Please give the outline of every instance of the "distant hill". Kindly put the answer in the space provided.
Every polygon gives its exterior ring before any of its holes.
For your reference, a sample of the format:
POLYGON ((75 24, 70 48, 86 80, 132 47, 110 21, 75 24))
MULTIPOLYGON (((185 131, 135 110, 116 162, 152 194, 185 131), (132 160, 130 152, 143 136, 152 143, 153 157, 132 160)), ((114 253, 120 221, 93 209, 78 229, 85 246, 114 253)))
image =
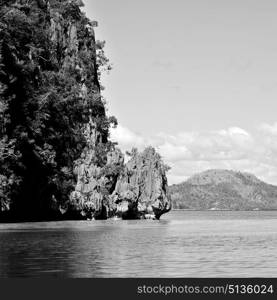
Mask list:
POLYGON ((247 173, 237 172, 229 170, 207 170, 207 171, 197 174, 190 178, 185 182, 180 184, 176 184, 169 187, 169 193, 172 199, 173 208, 178 209, 214 210, 268 210, 277 209, 277 186, 268 184, 260 180, 254 175, 247 173))

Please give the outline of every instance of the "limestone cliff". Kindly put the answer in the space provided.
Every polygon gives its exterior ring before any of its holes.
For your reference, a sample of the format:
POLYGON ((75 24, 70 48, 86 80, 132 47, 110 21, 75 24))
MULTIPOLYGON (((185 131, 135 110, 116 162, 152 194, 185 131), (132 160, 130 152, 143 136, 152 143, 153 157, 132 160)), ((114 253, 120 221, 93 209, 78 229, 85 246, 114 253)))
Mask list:
POLYGON ((93 160, 95 154, 93 150, 86 153, 81 159, 81 163, 77 165, 75 171, 78 179, 75 191, 71 195, 71 210, 74 210, 86 218, 105 219, 112 217, 117 217, 125 219, 142 219, 146 218, 159 219, 161 215, 167 212, 171 209, 171 202, 167 194, 167 180, 166 175, 167 167, 162 161, 160 155, 156 152, 154 148, 149 147, 141 153, 133 151, 130 159, 125 165, 123 155, 119 149, 109 152, 107 156, 107 164, 102 168, 96 166, 93 160))
POLYGON ((0 184, 0 217, 7 214, 16 220, 56 219, 68 204, 68 198, 77 182, 73 172, 76 160, 85 153, 90 144, 105 145, 103 156, 107 153, 109 128, 112 121, 107 117, 100 92, 99 76, 99 65, 97 61, 97 45, 93 28, 95 24, 88 19, 79 7, 84 4, 79 0, 12 0, 0 2, 0 155, 0 184))
POLYGON ((71 193, 69 205, 67 209, 86 218, 101 219, 106 219, 110 217, 115 216, 116 208, 112 200, 111 196, 119 174, 123 167, 124 160, 122 154, 119 149, 115 149, 107 154, 107 163, 102 167, 97 166, 97 165, 94 147, 88 149, 83 153, 81 158, 76 163, 75 170, 75 174, 77 178, 77 184, 74 191, 71 193))
POLYGON ((148 147, 141 153, 135 151, 131 154, 131 158, 127 163, 117 182, 113 195, 114 200, 117 205, 117 214, 127 219, 130 218, 139 218, 152 217, 159 219, 161 215, 167 212, 171 209, 171 202, 167 195, 167 180, 166 176, 167 166, 163 163, 159 154, 152 147, 148 147))
POLYGON ((0 1, 0 186, 0 221, 5 218, 17 220, 67 219, 104 219, 112 217, 133 218, 143 218, 150 217, 159 219, 161 215, 169 210, 171 206, 167 194, 166 166, 153 148, 149 148, 141 153, 134 151, 129 161, 125 164, 123 155, 109 139, 109 127, 117 124, 116 118, 108 116, 100 93, 101 87, 99 81, 100 70, 107 61, 102 48, 103 44, 95 41, 94 23, 87 18, 80 8, 84 3, 80 0, 18 0, 0 1))

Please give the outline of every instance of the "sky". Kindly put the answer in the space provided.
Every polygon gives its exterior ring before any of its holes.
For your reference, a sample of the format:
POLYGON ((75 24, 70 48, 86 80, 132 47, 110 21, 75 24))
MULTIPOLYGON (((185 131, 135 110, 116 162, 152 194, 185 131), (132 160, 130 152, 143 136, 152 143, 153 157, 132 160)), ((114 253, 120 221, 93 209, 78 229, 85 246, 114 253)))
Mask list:
POLYGON ((125 151, 135 146, 142 150, 145 146, 152 145, 159 151, 165 162, 172 167, 168 175, 169 184, 182 182, 195 173, 214 168, 229 169, 250 172, 267 182, 277 185, 277 20, 277 0, 141 0, 83 0, 87 16, 98 21, 99 26, 95 30, 97 39, 106 41, 105 51, 113 66, 111 73, 102 77, 102 83, 106 88, 103 93, 108 103, 108 114, 116 116, 119 122, 118 128, 112 131, 112 139, 118 141, 121 149, 125 151))

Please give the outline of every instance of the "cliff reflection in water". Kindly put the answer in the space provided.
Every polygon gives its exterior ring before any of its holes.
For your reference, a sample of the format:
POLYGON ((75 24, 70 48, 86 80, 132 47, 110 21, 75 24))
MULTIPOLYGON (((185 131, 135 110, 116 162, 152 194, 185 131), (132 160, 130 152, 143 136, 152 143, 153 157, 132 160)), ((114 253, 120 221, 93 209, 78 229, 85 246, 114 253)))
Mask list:
POLYGON ((219 211, 173 211, 159 221, 142 220, 120 221, 64 222, 13 224, 0 224, 0 277, 277 277, 277 211, 266 212, 258 211, 241 212, 219 211))
MULTIPOLYGON (((113 222, 98 221, 94 222, 61 222, 29 224, 5 225, 1 224, 0 239, 0 277, 96 277, 125 276, 136 276, 138 268, 142 268, 150 262, 145 258, 154 253, 161 232, 159 224, 152 221, 146 221, 142 229, 140 223, 144 221, 119 221, 113 222), (130 260, 134 260, 138 263, 130 264, 130 260), (23 226, 23 231, 19 228, 23 226), (58 229, 53 229, 56 225, 58 229), (64 228, 59 227, 63 224, 64 228)), ((158 263, 163 261, 162 257, 163 249, 159 249, 161 250, 155 255, 155 259, 158 263)), ((162 223, 166 225, 166 220, 162 223)))

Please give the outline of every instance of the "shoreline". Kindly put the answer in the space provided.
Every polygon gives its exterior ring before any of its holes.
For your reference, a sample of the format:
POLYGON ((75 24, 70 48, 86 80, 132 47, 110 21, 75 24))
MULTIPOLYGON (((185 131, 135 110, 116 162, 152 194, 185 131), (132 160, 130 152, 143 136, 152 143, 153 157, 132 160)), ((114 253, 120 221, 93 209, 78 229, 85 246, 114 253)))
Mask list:
MULTIPOLYGON (((153 219, 127 219, 129 220, 118 218, 110 218, 105 220, 101 220, 75 219, 52 219, 46 220, 48 219, 40 220, 27 220, 21 221, 11 220, 5 221, 7 222, 0 221, 0 226, 2 225, 29 224, 34 224, 53 223, 62 223, 66 222, 75 223, 81 222, 88 223, 98 223, 98 221, 104 221, 108 223, 112 223, 116 222, 117 223, 121 221, 159 221, 161 220, 153 219)), ((204 210, 184 209, 172 209, 171 211, 166 214, 170 214, 172 212, 205 212, 209 213, 216 212, 238 212, 236 213, 245 212, 277 212, 277 210, 204 210)))
POLYGON ((237 212, 235 211, 240 212, 253 211, 257 212, 260 211, 277 211, 277 209, 254 209, 244 210, 246 209, 239 210, 223 209, 173 209, 170 211, 210 211, 208 212, 215 211, 230 211, 237 212))

